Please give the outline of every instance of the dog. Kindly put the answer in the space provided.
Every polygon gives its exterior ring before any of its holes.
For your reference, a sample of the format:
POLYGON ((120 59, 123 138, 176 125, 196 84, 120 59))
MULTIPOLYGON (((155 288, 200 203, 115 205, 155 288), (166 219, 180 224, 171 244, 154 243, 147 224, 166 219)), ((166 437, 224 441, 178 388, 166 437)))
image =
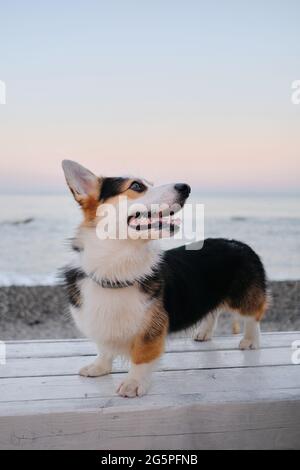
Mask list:
POLYGON ((201 249, 181 247, 163 251, 155 240, 140 236, 154 231, 159 236, 167 227, 171 234, 176 232, 176 221, 173 213, 167 215, 161 209, 153 214, 150 210, 153 204, 170 207, 177 206, 176 212, 183 207, 191 191, 189 185, 182 183, 170 184, 156 187, 144 180, 128 177, 99 177, 79 164, 65 159, 62 164, 67 183, 75 199, 82 209, 83 220, 72 242, 77 259, 73 264, 64 268, 64 279, 71 313, 79 330, 96 343, 99 355, 93 363, 82 368, 79 374, 91 378, 111 373, 113 360, 118 355, 129 357, 131 364, 129 372, 116 391, 119 395, 125 397, 143 396, 149 388, 151 375, 157 361, 163 353, 167 334, 184 330, 199 324, 195 337, 199 341, 211 340, 220 308, 225 307, 234 313, 243 316, 245 320, 244 336, 240 343, 241 350, 259 348, 260 338, 260 321, 266 312, 268 296, 265 271, 259 256, 247 245, 236 240, 218 239, 206 239, 201 249), (121 198, 127 202, 126 227, 139 236, 130 238, 99 238, 98 227, 103 217, 101 210, 105 207, 119 208, 121 198), (147 208, 146 214, 136 210, 137 203, 147 208))

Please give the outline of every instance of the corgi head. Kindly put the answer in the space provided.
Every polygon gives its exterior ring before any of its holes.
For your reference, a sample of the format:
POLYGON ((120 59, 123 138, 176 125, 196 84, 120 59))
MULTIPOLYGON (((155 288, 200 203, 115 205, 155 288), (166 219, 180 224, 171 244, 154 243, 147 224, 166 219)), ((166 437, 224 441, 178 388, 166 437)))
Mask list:
POLYGON ((98 224, 104 207, 111 206, 116 209, 115 213, 120 217, 121 213, 129 233, 139 234, 137 238, 160 238, 167 234, 172 235, 176 230, 176 221, 173 215, 182 208, 191 191, 190 186, 184 183, 169 184, 155 187, 145 180, 139 178, 123 177, 99 177, 76 162, 69 160, 63 160, 62 165, 67 183, 75 199, 81 207, 84 215, 83 225, 94 227, 98 224), (126 200, 126 212, 118 210, 120 206, 126 200), (143 236, 150 233, 151 236, 143 236))

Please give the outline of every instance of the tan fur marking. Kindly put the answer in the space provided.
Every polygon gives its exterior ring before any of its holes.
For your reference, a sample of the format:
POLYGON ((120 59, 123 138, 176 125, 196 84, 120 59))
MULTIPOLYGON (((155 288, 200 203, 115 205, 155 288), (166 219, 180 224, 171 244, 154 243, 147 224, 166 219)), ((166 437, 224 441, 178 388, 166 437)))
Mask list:
POLYGON ((95 219, 97 210, 99 203, 99 197, 101 186, 102 179, 98 177, 97 188, 87 196, 79 195, 68 185, 75 199, 79 204, 83 212, 84 216, 84 220, 82 225, 89 225, 95 219))
POLYGON ((239 319, 234 319, 232 323, 232 333, 236 335, 240 333, 240 324, 238 320, 239 319))
POLYGON ((140 339, 135 341, 131 354, 131 359, 134 364, 139 364, 152 362, 154 360, 160 357, 164 350, 165 339, 164 335, 156 339, 155 341, 146 343, 140 339))
POLYGON ((148 363, 158 358, 164 351, 165 340, 168 328, 168 318, 160 302, 156 302, 149 311, 147 316, 146 325, 135 339, 132 345, 131 354, 131 361, 136 364, 148 363))
POLYGON ((268 305, 267 301, 264 301, 264 302, 261 306, 257 311, 255 317, 255 318, 257 321, 261 321, 268 307, 268 305))
POLYGON ((128 189, 122 194, 128 197, 130 199, 137 199, 141 197, 143 194, 144 196, 145 191, 141 192, 137 192, 130 189, 128 189))
POLYGON ((243 298, 237 303, 230 300, 232 299, 228 299, 226 303, 230 309, 238 313, 243 316, 253 316, 256 318, 262 318, 263 315, 267 307, 267 301, 266 296, 263 290, 256 286, 251 286, 247 291, 243 298))
POLYGON ((244 298, 240 309, 241 314, 255 316, 257 312, 257 311, 261 311, 265 303, 265 295, 263 291, 257 287, 253 286, 248 289, 247 293, 244 298))
POLYGON ((119 194, 106 199, 104 203, 105 204, 117 205, 119 203, 119 199, 122 195, 123 197, 125 193, 121 193, 123 194, 119 194))
POLYGON ((98 198, 94 196, 87 196, 89 197, 83 199, 80 203, 81 206, 84 214, 84 225, 86 224, 90 224, 96 217, 96 215, 99 204, 98 198))

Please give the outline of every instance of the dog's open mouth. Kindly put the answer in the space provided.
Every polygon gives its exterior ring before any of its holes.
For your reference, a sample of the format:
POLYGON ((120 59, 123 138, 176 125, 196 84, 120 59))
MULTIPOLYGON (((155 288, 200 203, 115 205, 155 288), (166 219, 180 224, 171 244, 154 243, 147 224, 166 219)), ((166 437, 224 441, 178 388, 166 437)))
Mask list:
POLYGON ((129 227, 137 231, 151 230, 160 231, 168 231, 173 234, 179 228, 181 220, 179 218, 175 218, 175 214, 174 211, 166 211, 152 212, 150 211, 146 213, 137 212, 133 215, 129 216, 127 222, 129 227))

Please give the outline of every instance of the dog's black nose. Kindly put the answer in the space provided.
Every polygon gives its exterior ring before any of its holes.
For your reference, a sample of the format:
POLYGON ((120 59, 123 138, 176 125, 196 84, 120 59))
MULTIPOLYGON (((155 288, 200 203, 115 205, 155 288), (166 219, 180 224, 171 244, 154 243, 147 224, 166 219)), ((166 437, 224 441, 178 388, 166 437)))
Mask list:
POLYGON ((186 197, 190 194, 191 190, 191 187, 189 185, 182 183, 176 183, 174 187, 178 192, 186 197))

